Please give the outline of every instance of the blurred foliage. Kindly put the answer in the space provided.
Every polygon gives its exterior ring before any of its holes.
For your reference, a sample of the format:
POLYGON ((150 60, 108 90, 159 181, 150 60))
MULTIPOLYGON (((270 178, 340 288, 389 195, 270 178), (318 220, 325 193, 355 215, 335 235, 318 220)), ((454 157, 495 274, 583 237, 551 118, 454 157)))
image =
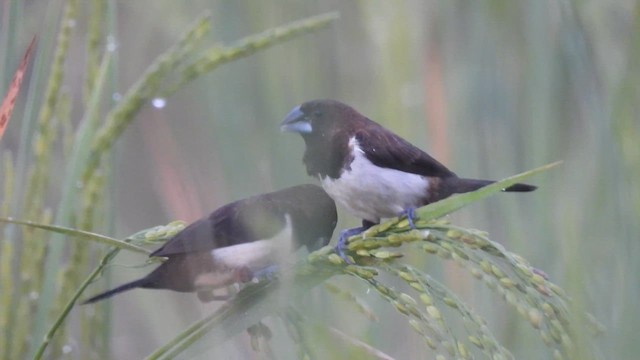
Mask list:
MULTIPOLYGON (((216 66, 195 66, 188 60, 195 57, 196 46, 211 26, 208 15, 201 16, 176 44, 155 60, 141 77, 106 115, 104 123, 100 121, 108 75, 114 71, 111 65, 112 54, 116 49, 104 28, 112 23, 106 14, 112 16, 115 4, 97 0, 89 5, 72 0, 64 2, 59 29, 53 41, 55 49, 37 122, 27 120, 21 123, 25 136, 32 144, 32 154, 23 145, 17 148, 18 155, 15 161, 7 149, 6 166, 4 215, 11 213, 37 222, 4 219, 9 224, 4 231, 0 278, 3 293, 0 316, 0 350, 3 358, 60 358, 74 350, 68 342, 70 325, 62 326, 80 294, 117 252, 112 250, 102 257, 101 266, 94 270, 87 280, 82 280, 98 253, 86 240, 67 245, 60 240, 65 236, 87 239, 145 253, 145 249, 86 231, 78 231, 67 226, 78 226, 84 230, 106 227, 105 214, 112 213, 106 198, 108 178, 112 169, 103 160, 112 157, 112 146, 146 103, 155 102, 167 77, 178 71, 183 63, 190 70, 180 86, 212 70, 216 66), (72 33, 77 27, 82 4, 91 7, 87 70, 86 96, 82 117, 75 130, 72 126, 69 96, 65 91, 65 64, 68 59, 72 33), (49 191, 55 189, 50 183, 55 170, 53 157, 61 148, 66 159, 55 214, 45 203, 49 191), (53 234, 50 242, 41 240, 47 235, 35 229, 48 230, 53 234), (13 180, 26 178, 26 186, 13 180), (61 131, 66 138, 56 144, 61 131), (24 229, 16 229, 13 225, 27 225, 24 229), (54 218, 57 226, 47 225, 54 218), (104 49, 96 44, 105 41, 104 49)), ((74 335, 81 337, 80 358, 104 358, 108 356, 110 327, 107 307, 102 307, 97 314, 95 309, 82 308, 77 310, 81 330, 74 335)), ((222 63, 237 59, 309 31, 325 27, 335 18, 335 14, 328 14, 274 29, 265 37, 250 38, 238 45, 229 47, 222 63)), ((33 109, 39 107, 34 96, 27 98, 26 108, 33 109)), ((8 2, 10 7, 21 6, 16 2, 8 2)), ((11 24, 19 19, 10 16, 11 24)), ((199 65, 204 60, 196 59, 199 65)))
MULTIPOLYGON (((594 1, 542 0, 468 2, 441 0, 391 2, 330 0, 325 2, 199 0, 186 3, 165 0, 128 2, 111 0, 28 2, 5 0, 0 8, 0 84, 4 93, 31 38, 38 33, 38 49, 10 124, 0 142, 2 178, 0 215, 94 231, 116 237, 175 218, 193 220, 230 200, 309 181, 300 162, 304 145, 297 137, 279 136, 277 124, 292 106, 309 99, 331 97, 348 103, 426 150, 462 176, 496 178, 562 158, 564 166, 535 181, 540 190, 526 196, 503 195, 450 216, 454 224, 486 230, 511 251, 523 255, 566 290, 579 314, 589 310, 609 331, 593 341, 595 358, 635 359, 638 350, 640 247, 640 187, 638 71, 640 4, 637 0, 594 1), (330 29, 307 35, 217 69, 166 97, 161 93, 180 83, 181 73, 173 71, 144 104, 158 96, 156 106, 141 106, 130 116, 137 119, 112 146, 91 183, 78 182, 82 175, 69 166, 84 167, 89 151, 78 152, 79 129, 86 123, 103 128, 111 110, 123 105, 124 94, 194 20, 211 10, 213 35, 204 35, 202 42, 236 45, 234 40, 312 15, 338 11, 341 17, 330 29), (50 158, 34 179, 37 156, 50 158), (59 89, 47 90, 59 74, 62 70, 59 89), (97 79, 102 65, 107 68, 102 84, 97 79), (26 191, 36 181, 39 193, 26 191), (50 103, 52 113, 41 112, 50 103)), ((102 246, 78 252, 74 241, 45 240, 45 232, 3 225, 0 252, 0 328, 17 331, 0 331, 0 359, 35 351, 56 315, 37 304, 44 301, 61 310, 72 295, 55 296, 67 281, 76 290, 100 260, 102 246), (60 277, 64 269, 77 269, 77 277, 60 277), (80 266, 70 260, 81 254, 80 266), (30 324, 36 316, 37 332, 30 324)), ((189 324, 212 312, 216 305, 200 305, 186 295, 137 291, 95 308, 73 308, 69 321, 100 331, 79 333, 71 330, 53 339, 51 356, 71 358, 141 358, 157 345, 167 343, 189 324)), ((349 290, 369 307, 385 326, 374 326, 354 308, 352 317, 334 307, 353 307, 317 289, 306 296, 304 317, 288 314, 293 321, 328 324, 397 358, 425 357, 423 340, 406 321, 398 321, 384 300, 350 277, 335 278, 332 283, 349 290)), ((497 341, 517 358, 546 359, 549 353, 538 351, 544 342, 518 315, 457 267, 409 253, 406 260, 456 293, 475 312, 484 316, 497 341)), ((220 345, 213 352, 224 359, 248 358, 253 352, 243 336, 220 345)), ((273 331, 272 347, 287 350, 292 344, 278 336, 286 326, 276 322, 267 324, 273 331)), ((149 269, 125 269, 112 264, 114 281, 134 278, 149 269)), ((140 264, 140 258, 122 254, 117 263, 140 264)), ((188 58, 194 60, 208 53, 196 45, 188 58)), ((357 220, 341 212, 341 226, 354 225, 357 220)), ((210 359, 211 352, 194 350, 188 355, 210 359)), ((392 279, 399 288, 406 285, 401 279, 392 279)), ((96 146, 89 135, 85 145, 96 146)))

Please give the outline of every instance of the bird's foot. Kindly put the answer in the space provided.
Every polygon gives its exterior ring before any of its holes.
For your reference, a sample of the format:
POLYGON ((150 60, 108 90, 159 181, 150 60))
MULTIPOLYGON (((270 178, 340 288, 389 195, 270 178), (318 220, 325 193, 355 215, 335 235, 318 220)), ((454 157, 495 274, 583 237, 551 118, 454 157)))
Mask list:
POLYGON ((348 248, 348 238, 355 235, 362 233, 367 228, 363 227, 355 227, 357 228, 346 229, 340 232, 340 237, 338 243, 336 247, 336 251, 341 258, 348 264, 355 264, 351 260, 346 254, 345 252, 348 248))
POLYGON ((415 222, 414 224, 415 214, 415 210, 417 210, 413 207, 410 207, 406 209, 399 215, 402 216, 406 216, 409 223, 410 228, 412 229, 416 229, 415 222))
POLYGON ((534 267, 532 270, 534 274, 540 275, 542 277, 546 280, 549 280, 549 276, 544 271, 534 267))
POLYGON ((196 291, 196 293, 197 297, 201 303, 206 303, 214 301, 225 301, 229 300, 232 296, 233 295, 229 292, 226 294, 215 294, 213 290, 200 290, 196 291))
POLYGON ((259 281, 271 281, 277 278, 280 269, 278 265, 271 265, 259 270, 254 272, 253 274, 253 278, 257 279, 259 281))

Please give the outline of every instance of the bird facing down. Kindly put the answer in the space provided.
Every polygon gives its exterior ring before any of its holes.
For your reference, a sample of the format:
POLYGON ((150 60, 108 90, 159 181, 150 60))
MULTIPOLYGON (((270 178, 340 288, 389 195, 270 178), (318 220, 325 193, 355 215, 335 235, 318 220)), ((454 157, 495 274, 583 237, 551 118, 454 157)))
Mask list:
MULTIPOLYGON (((411 223, 414 209, 443 199, 453 194, 472 191, 493 183, 493 181, 461 178, 422 150, 343 103, 333 100, 314 100, 295 107, 281 124, 281 130, 299 133, 305 141, 306 149, 303 160, 309 175, 319 178, 324 189, 336 202, 363 221, 363 227, 351 230, 363 230, 377 223, 382 219, 407 214, 411 223)), ((526 192, 536 190, 534 185, 516 184, 503 191, 526 192)), ((358 234, 352 231, 349 235, 358 234)))
POLYGON ((330 241, 337 219, 335 202, 319 186, 307 184, 293 187, 236 201, 221 207, 208 216, 191 224, 150 255, 152 257, 164 257, 168 259, 145 277, 120 286, 90 298, 84 303, 92 303, 133 288, 166 289, 181 292, 196 292, 201 302, 215 300, 212 290, 252 280, 256 274, 276 266, 303 245, 311 252, 325 245, 330 241))

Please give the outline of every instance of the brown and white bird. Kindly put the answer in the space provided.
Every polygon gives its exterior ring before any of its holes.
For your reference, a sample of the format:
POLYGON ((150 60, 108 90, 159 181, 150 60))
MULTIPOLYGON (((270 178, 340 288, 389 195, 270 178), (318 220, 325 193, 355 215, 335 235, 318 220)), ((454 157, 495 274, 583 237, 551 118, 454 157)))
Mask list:
MULTIPOLYGON (((407 215, 412 225, 414 209, 443 199, 453 194, 469 192, 490 184, 495 181, 460 178, 453 172, 422 150, 343 103, 333 100, 313 100, 294 107, 281 124, 281 131, 300 133, 305 142, 306 150, 303 159, 309 175, 319 178, 324 189, 340 205, 363 221, 363 227, 346 230, 341 235, 338 250, 343 257, 346 238, 356 234, 377 223, 383 218, 407 215)), ((516 184, 502 191, 517 192, 527 192, 535 190, 535 186, 524 184, 516 184)))
POLYGON ((89 298, 85 303, 92 303, 133 288, 166 289, 181 292, 196 292, 201 302, 219 299, 213 295, 213 290, 253 279, 258 273, 268 271, 303 245, 311 252, 329 243, 337 221, 337 214, 334 202, 320 186, 307 184, 293 187, 236 201, 221 207, 208 216, 191 224, 149 256, 154 257, 164 257, 168 259, 145 277, 89 298))

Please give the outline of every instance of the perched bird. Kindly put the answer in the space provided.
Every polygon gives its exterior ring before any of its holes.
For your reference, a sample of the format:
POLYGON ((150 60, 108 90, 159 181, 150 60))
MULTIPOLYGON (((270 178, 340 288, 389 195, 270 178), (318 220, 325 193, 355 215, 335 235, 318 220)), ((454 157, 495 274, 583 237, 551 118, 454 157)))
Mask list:
MULTIPOLYGON (((338 250, 344 259, 344 248, 347 238, 363 231, 385 218, 407 215, 413 228, 413 209, 438 201, 456 193, 469 192, 490 184, 495 181, 461 178, 422 150, 343 103, 333 100, 314 100, 295 107, 281 124, 281 131, 300 133, 305 142, 306 148, 303 160, 309 175, 319 178, 324 189, 335 201, 354 215, 362 219, 363 227, 346 230, 341 234, 338 250)), ((535 186, 524 184, 516 184, 502 191, 527 192, 535 190, 535 186)))
POLYGON ((208 216, 191 224, 150 255, 152 257, 166 257, 166 261, 146 276, 90 298, 84 303, 92 303, 134 288, 165 289, 181 292, 197 292, 198 298, 204 302, 219 299, 212 291, 239 282, 248 282, 261 272, 271 269, 300 247, 305 246, 311 252, 329 243, 337 221, 337 214, 334 202, 320 186, 307 184, 293 187, 236 201, 221 207, 208 216))

